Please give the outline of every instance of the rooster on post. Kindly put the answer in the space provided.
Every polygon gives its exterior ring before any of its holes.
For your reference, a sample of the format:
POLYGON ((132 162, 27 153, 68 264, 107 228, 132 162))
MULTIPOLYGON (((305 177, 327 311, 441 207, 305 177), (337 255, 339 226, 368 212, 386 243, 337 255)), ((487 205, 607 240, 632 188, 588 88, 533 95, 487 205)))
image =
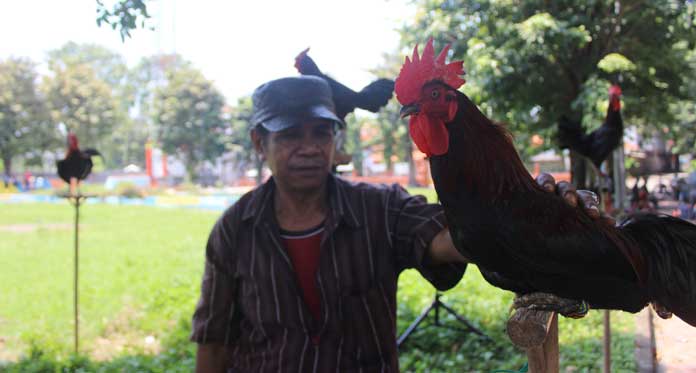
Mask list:
MULTIPOLYGON (((369 84, 358 92, 354 91, 325 74, 321 72, 317 65, 308 55, 309 47, 298 55, 295 59, 295 67, 300 74, 320 77, 328 82, 331 89, 337 117, 344 121, 347 114, 353 112, 356 108, 360 108, 375 113, 379 111, 381 107, 385 106, 391 98, 394 90, 394 81, 387 79, 379 79, 369 84)), ((345 164, 350 162, 350 156, 343 151, 343 141, 341 138, 337 143, 337 164, 345 164)))
POLYGON ((591 160, 599 174, 600 167, 603 161, 607 159, 611 153, 620 143, 623 133, 623 123, 620 110, 621 106, 620 98, 622 91, 618 85, 612 85, 609 89, 609 104, 605 120, 600 127, 588 134, 584 133, 580 122, 573 121, 563 115, 558 124, 558 143, 561 148, 567 148, 575 151, 591 160))
POLYGON ((93 164, 91 157, 96 155, 101 156, 101 155, 96 149, 85 149, 84 151, 79 148, 78 140, 75 134, 70 132, 67 139, 68 147, 65 158, 62 160, 57 161, 58 174, 60 178, 70 185, 72 185, 71 179, 75 179, 76 184, 87 178, 91 171, 93 164))
POLYGON ((298 55, 295 59, 295 67, 300 74, 316 76, 320 77, 328 82, 331 88, 337 116, 343 121, 347 114, 359 108, 375 113, 382 107, 386 105, 391 97, 394 89, 394 81, 387 79, 379 79, 369 84, 358 92, 354 91, 342 84, 327 75, 323 74, 314 61, 308 55, 309 47, 298 55))
POLYGON ((521 294, 543 292, 570 299, 587 301, 592 308, 612 309, 637 312, 651 302, 661 305, 691 325, 696 327, 696 226, 676 218, 646 214, 633 216, 617 228, 590 217, 581 204, 574 207, 536 183, 525 168, 506 129, 487 118, 468 97, 457 90, 464 82, 463 61, 445 63, 448 46, 436 57, 431 38, 420 56, 416 47, 411 58, 406 58, 395 84, 396 97, 403 106, 401 115, 410 117, 409 132, 417 147, 428 156, 437 194, 444 207, 452 239, 460 252, 487 273, 497 275, 486 279, 494 285, 521 294))

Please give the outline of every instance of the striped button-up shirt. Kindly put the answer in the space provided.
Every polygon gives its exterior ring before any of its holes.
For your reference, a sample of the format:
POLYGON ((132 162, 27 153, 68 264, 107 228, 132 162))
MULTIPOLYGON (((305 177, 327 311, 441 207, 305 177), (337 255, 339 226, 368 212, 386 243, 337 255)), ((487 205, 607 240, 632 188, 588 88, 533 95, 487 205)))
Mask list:
POLYGON ((355 184, 330 175, 328 184, 329 211, 326 218, 316 279, 321 301, 321 318, 315 319, 304 302, 291 262, 282 243, 273 208, 274 179, 242 197, 222 215, 213 228, 208 241, 201 296, 193 317, 192 341, 203 344, 212 343, 228 346, 230 372, 303 372, 398 371, 396 343, 396 295, 398 274, 406 268, 415 268, 438 289, 445 290, 455 285, 461 278, 466 267, 462 264, 430 265, 426 253, 430 242, 445 226, 443 210, 439 205, 427 204, 423 196, 411 196, 400 186, 378 186, 361 183, 355 184))

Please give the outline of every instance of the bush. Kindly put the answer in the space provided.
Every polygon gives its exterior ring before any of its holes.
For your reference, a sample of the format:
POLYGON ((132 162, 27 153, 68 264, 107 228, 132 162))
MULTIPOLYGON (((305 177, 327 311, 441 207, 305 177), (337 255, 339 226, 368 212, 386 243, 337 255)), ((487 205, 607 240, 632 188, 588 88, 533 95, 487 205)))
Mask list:
POLYGON ((118 196, 128 198, 145 198, 145 192, 139 187, 132 183, 125 182, 118 184, 115 190, 115 194, 118 196))

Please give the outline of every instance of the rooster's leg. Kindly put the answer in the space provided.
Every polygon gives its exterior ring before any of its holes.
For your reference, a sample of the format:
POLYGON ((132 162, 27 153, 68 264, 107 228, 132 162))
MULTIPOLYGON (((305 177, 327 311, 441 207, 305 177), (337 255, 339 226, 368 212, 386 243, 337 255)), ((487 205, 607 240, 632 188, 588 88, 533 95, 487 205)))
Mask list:
POLYGON ((663 306, 656 301, 652 301, 651 304, 656 313, 660 318, 664 319, 668 319, 672 317, 673 313, 663 306))

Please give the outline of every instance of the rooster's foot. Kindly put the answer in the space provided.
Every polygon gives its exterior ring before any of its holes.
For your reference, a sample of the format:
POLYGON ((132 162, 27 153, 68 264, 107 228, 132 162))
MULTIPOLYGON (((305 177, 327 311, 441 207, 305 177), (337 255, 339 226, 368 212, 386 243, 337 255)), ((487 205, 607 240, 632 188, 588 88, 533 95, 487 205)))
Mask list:
POLYGON ((590 308, 587 302, 559 297, 548 293, 531 293, 523 295, 517 295, 513 302, 513 307, 514 309, 525 307, 530 309, 557 312, 565 317, 574 318, 582 318, 588 313, 590 308))
POLYGON ((652 307, 658 316, 663 319, 668 319, 672 317, 673 315, 674 314, 662 305, 655 301, 651 303, 652 307))

